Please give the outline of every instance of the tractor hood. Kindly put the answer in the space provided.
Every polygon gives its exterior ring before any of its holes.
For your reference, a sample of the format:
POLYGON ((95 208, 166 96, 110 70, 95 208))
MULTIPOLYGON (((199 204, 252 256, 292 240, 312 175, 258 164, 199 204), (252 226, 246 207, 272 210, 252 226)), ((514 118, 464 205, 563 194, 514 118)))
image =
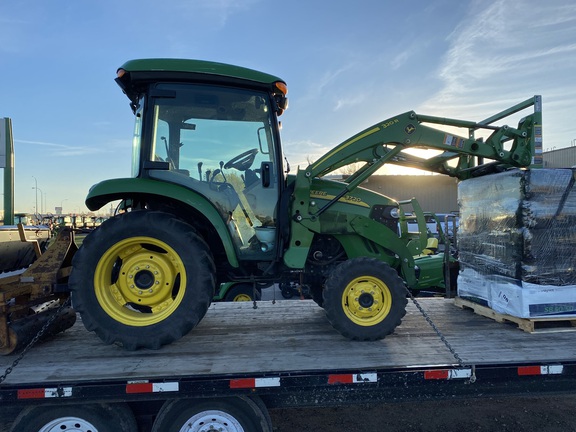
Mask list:
POLYGON ((346 186, 345 182, 320 178, 316 178, 312 180, 310 191, 310 213, 314 215, 318 210, 321 214, 320 219, 323 231, 348 231, 349 223, 353 218, 360 216, 373 219, 385 225, 394 231, 397 231, 399 202, 381 194, 362 187, 358 187, 338 198, 342 191, 346 186), (324 213, 321 209, 337 198, 337 202, 332 203, 324 213), (338 228, 333 225, 343 225, 338 228))

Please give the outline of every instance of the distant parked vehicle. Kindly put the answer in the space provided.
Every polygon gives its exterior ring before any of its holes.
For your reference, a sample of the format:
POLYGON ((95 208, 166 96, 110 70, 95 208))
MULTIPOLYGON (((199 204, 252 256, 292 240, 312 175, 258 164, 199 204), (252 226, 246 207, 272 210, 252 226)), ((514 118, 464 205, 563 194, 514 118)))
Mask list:
MULTIPOLYGON (((445 233, 452 242, 454 238, 454 232, 458 230, 459 224, 459 216, 454 213, 439 213, 425 212, 425 220, 429 236, 432 236, 442 241, 443 237, 442 233, 445 233)), ((417 223, 413 222, 409 222, 408 225, 409 231, 418 231, 417 223)))
MULTIPOLYGON (((452 213, 446 214, 435 214, 437 222, 441 224, 442 229, 447 236, 453 241, 454 233, 458 231, 459 225, 459 215, 452 213)), ((435 232, 438 232, 437 227, 435 232)))

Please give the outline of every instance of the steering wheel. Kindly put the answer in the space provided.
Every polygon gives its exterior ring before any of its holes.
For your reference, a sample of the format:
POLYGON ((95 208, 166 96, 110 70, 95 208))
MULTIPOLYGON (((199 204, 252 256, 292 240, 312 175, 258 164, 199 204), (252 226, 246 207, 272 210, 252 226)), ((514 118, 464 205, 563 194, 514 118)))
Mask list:
POLYGON ((225 164, 224 163, 224 168, 228 169, 230 168, 234 168, 240 171, 245 171, 251 167, 255 159, 255 157, 259 150, 256 148, 249 150, 238 155, 230 160, 225 164))

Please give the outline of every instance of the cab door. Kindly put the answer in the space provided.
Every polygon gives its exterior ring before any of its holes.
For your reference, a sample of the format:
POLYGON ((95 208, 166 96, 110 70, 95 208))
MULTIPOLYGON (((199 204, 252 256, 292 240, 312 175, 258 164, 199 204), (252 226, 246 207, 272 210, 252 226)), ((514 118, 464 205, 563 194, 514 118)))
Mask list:
POLYGON ((150 159, 167 162, 170 173, 151 173, 151 177, 158 176, 176 182, 198 192, 211 201, 227 224, 235 244, 237 254, 240 260, 259 260, 274 259, 277 243, 277 205, 279 197, 279 183, 282 173, 275 128, 276 120, 271 108, 270 97, 267 93, 253 90, 194 84, 158 84, 159 89, 173 97, 155 98, 154 103, 154 126, 150 159))

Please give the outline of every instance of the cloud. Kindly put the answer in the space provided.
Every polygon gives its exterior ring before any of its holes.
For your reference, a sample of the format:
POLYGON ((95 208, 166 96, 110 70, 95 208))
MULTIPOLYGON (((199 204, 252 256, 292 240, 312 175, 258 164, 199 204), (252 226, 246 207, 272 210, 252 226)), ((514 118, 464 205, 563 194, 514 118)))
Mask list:
POLYGON ((498 88, 503 82, 518 82, 523 78, 537 74, 538 78, 545 79, 547 73, 554 74, 558 66, 559 57, 565 57, 573 67, 575 62, 565 55, 576 51, 576 45, 573 41, 573 26, 576 22, 576 7, 567 6, 565 11, 572 15, 561 20, 555 18, 559 11, 550 4, 544 5, 537 1, 531 1, 532 7, 523 2, 512 0, 495 0, 491 4, 484 2, 478 3, 478 10, 472 9, 467 17, 455 30, 450 38, 452 43, 439 74, 445 85, 440 95, 447 97, 464 94, 476 94, 484 91, 486 87, 498 88), (534 26, 526 25, 532 21, 534 26))
POLYGON ((284 153, 290 164, 292 172, 295 172, 297 167, 306 167, 310 163, 315 161, 329 150, 331 147, 309 140, 302 140, 298 141, 284 141, 284 153))
POLYGON ((442 88, 422 105, 423 112, 432 112, 441 115, 479 120, 537 94, 543 95, 544 105, 545 132, 552 141, 569 141, 568 137, 559 133, 565 124, 573 124, 574 108, 571 113, 554 110, 554 105, 565 105, 565 100, 571 100, 572 107, 576 92, 574 81, 576 74, 576 43, 574 39, 574 29, 576 25, 576 4, 568 3, 564 0, 551 0, 545 3, 535 0, 495 0, 473 2, 467 14, 449 37, 449 48, 436 75, 442 82, 442 88), (548 100, 552 109, 546 110, 548 100))
POLYGON ((393 70, 397 70, 398 69, 407 62, 407 60, 411 57, 412 53, 408 50, 404 50, 395 57, 394 57, 390 63, 393 70))
POLYGON ((222 27, 226 25, 229 18, 237 13, 250 9, 262 0, 212 0, 208 1, 196 1, 186 2, 185 5, 178 5, 186 9, 192 14, 197 15, 199 12, 207 15, 206 20, 216 27, 222 27))
POLYGON ((390 66, 392 70, 398 70, 403 66, 411 59, 416 57, 426 49, 429 45, 429 42, 419 40, 412 43, 409 47, 405 48, 390 61, 390 66))
POLYGON ((23 144, 27 146, 31 145, 32 146, 46 147, 51 149, 50 155, 60 157, 80 156, 110 153, 114 151, 112 148, 94 147, 90 147, 70 146, 61 144, 39 141, 33 141, 14 139, 15 144, 23 144))
POLYGON ((362 104, 366 99, 366 95, 364 94, 359 94, 352 97, 346 98, 338 98, 335 105, 333 109, 333 111, 337 111, 343 108, 362 104))
POLYGON ((314 99, 322 95, 324 95, 328 92, 325 91, 327 87, 335 87, 334 84, 340 76, 349 70, 356 66, 356 62, 349 62, 351 63, 344 64, 339 67, 335 69, 331 69, 325 70, 323 74, 319 78, 315 79, 309 87, 306 95, 300 98, 304 100, 314 99))

